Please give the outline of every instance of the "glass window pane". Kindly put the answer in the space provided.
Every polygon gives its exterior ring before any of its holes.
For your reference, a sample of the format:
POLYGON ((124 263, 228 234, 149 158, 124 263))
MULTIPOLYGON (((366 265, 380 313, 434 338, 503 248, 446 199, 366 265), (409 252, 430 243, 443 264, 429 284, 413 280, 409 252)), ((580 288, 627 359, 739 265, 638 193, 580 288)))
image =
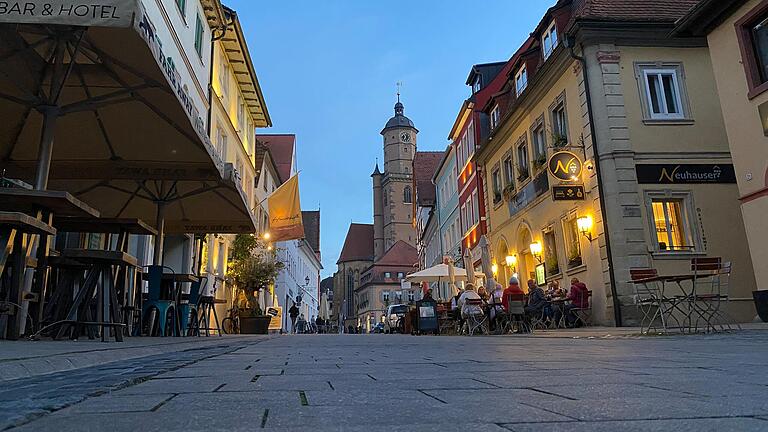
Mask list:
POLYGON ((666 217, 665 218, 664 206, 662 202, 653 202, 652 205, 654 221, 659 249, 662 250, 668 250, 669 246, 669 238, 667 230, 666 217))
POLYGON ((671 232, 672 245, 673 249, 684 249, 688 246, 683 232, 681 202, 677 201, 667 202, 667 212, 669 219, 669 224, 671 232))
POLYGON ((658 75, 648 75, 647 77, 650 94, 650 104, 652 113, 657 114, 662 114, 660 95, 661 91, 659 82, 658 75))
POLYGON ((662 76, 662 80, 664 89, 664 94, 666 102, 667 108, 667 113, 672 114, 676 114, 680 113, 679 107, 677 105, 677 90, 674 84, 674 78, 672 74, 666 74, 662 76))
POLYGON ((768 20, 764 20, 754 27, 752 32, 753 36, 754 48, 762 82, 768 81, 768 20))

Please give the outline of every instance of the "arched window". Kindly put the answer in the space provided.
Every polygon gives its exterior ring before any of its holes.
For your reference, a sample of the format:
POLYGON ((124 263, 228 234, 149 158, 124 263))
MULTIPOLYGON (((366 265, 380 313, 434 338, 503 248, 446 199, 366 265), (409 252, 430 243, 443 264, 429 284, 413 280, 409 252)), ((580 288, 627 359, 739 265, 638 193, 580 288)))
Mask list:
POLYGON ((408 204, 412 203, 412 190, 410 186, 405 186, 404 191, 403 202, 408 204))

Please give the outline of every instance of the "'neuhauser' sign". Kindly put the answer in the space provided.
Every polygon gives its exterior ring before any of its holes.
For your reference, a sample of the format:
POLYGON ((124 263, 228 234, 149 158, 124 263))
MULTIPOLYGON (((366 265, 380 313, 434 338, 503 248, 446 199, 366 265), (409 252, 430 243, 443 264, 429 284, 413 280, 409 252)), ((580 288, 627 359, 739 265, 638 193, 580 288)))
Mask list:
POLYGON ((735 171, 732 164, 638 164, 636 168, 638 183, 653 184, 684 184, 707 183, 736 183, 735 171))
POLYGON ((0 22, 9 23, 58 24, 85 26, 110 27, 130 27, 138 8, 138 0, 98 0, 94 1, 74 0, 39 0, 37 1, 0 1, 0 22))

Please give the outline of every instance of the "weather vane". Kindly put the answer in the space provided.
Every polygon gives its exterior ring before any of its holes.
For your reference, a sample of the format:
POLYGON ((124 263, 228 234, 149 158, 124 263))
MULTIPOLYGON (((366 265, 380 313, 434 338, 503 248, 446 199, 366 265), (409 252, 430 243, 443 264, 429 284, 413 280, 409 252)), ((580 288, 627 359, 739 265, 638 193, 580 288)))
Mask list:
POLYGON ((401 89, 403 84, 402 81, 398 81, 396 84, 397 88, 397 101, 400 102, 400 95, 401 89))

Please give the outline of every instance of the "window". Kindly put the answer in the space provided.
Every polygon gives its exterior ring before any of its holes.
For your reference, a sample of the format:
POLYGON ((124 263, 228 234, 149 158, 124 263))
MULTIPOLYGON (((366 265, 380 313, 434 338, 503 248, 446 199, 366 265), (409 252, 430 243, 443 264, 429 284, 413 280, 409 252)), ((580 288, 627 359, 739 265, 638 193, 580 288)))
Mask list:
POLYGON ((415 300, 415 292, 413 291, 408 291, 407 294, 408 301, 409 303, 413 303, 415 300))
POLYGON ((490 119, 490 123, 491 129, 495 129, 499 124, 500 118, 500 110, 498 104, 493 107, 493 108, 491 112, 490 119))
POLYGON ((542 41, 543 54, 545 60, 550 56, 558 44, 558 36, 557 31, 556 24, 554 20, 544 34, 542 41))
POLYGON ((683 104, 683 89, 681 85, 681 80, 680 65, 671 65, 663 68, 646 66, 639 66, 642 86, 643 98, 646 118, 652 120, 676 120, 685 119, 685 108, 683 104))
POLYGON ((398 272, 397 274, 397 278, 399 279, 403 279, 405 275, 404 274, 403 272, 398 272))
POLYGON ((502 198, 501 177, 500 169, 497 166, 492 173, 492 188, 494 195, 494 204, 501 202, 502 198))
POLYGON ((512 156, 511 151, 505 158, 503 162, 504 182, 504 187, 514 187, 514 168, 512 156))
POLYGON ((577 215, 574 213, 564 220, 563 223, 564 234, 566 245, 567 260, 569 269, 583 265, 582 254, 580 244, 580 235, 577 222, 577 215))
POLYGON ((237 125, 239 132, 245 132, 245 126, 244 128, 245 120, 245 108, 240 95, 238 94, 237 125))
POLYGON ((391 273, 389 272, 385 272, 384 274, 384 278, 387 279, 391 279, 391 273))
POLYGON ((225 106, 227 105, 228 90, 229 84, 229 66, 227 60, 222 53, 220 60, 219 77, 219 85, 220 95, 223 101, 225 106))
POLYGON ((564 98, 557 102, 551 110, 552 124, 552 145, 557 148, 566 146, 568 143, 568 129, 565 102, 564 98))
POLYGON ((522 181, 528 178, 530 174, 529 169, 528 150, 527 143, 524 139, 517 147, 517 167, 518 173, 517 180, 522 181))
POLYGON ((687 215, 687 207, 685 203, 686 198, 673 198, 651 197, 651 205, 656 238, 659 251, 689 251, 694 249, 692 238, 693 237, 687 215))
POLYGON ((175 0, 175 2, 183 18, 184 17, 186 16, 185 10, 186 8, 186 0, 175 0))
POLYGON ((479 74, 475 79, 473 85, 473 93, 476 93, 480 91, 481 89, 481 77, 479 74))
POLYGON ((474 190, 471 197, 472 211, 472 227, 479 222, 479 199, 478 190, 474 190))
POLYGON ((546 268, 546 272, 547 276, 555 275, 560 273, 557 247, 555 235, 555 231, 553 227, 549 227, 543 231, 544 249, 544 261, 546 268))
POLYGON ((535 169, 541 169, 546 163, 546 139, 543 118, 540 118, 532 130, 531 135, 534 152, 535 169))
POLYGON ((382 294, 382 301, 386 304, 388 304, 390 301, 390 292, 388 291, 383 291, 382 294))
POLYGON ((227 139, 227 135, 223 131, 221 127, 216 128, 216 140, 215 147, 218 154, 223 161, 226 155, 227 139))
POLYGON ((515 76, 516 96, 520 96, 527 86, 527 69, 524 64, 519 70, 515 76))
POLYGON ((412 203, 412 190, 410 186, 405 186, 403 196, 403 202, 408 204, 412 203))
POLYGON ((194 44, 195 50, 200 58, 202 59, 203 53, 203 39, 204 29, 202 20, 199 15, 196 16, 195 35, 195 39, 194 44))
POLYGON ((737 37, 742 54, 741 58, 745 71, 749 90, 748 97, 752 99, 768 89, 768 4, 760 2, 757 6, 743 16, 740 20, 735 23, 737 37))

